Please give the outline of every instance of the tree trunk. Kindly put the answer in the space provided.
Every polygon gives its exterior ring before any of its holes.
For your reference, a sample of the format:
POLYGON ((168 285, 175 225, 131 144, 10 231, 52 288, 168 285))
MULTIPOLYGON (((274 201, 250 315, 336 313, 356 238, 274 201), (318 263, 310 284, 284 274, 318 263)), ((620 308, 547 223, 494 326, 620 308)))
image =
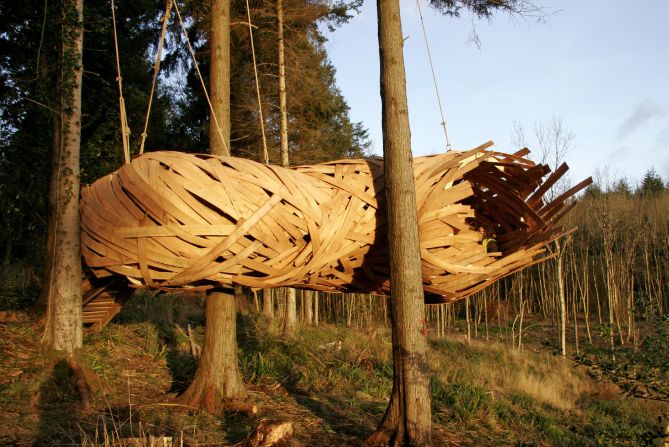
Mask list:
MULTIPOLYGON (((287 107, 286 94, 285 67, 284 44, 283 15, 283 0, 277 0, 278 52, 279 78, 279 97, 280 119, 280 141, 281 163, 283 167, 289 166, 288 135, 287 107)), ((286 299, 285 316, 283 330, 284 335, 290 337, 295 336, 295 331, 297 319, 297 305, 295 289, 289 288, 286 291, 286 299)))
POLYGON ((484 291, 483 296, 484 318, 485 316, 485 325, 486 341, 489 341, 489 330, 488 321, 487 300, 487 291, 484 291))
POLYGON ((246 392, 241 374, 238 368, 236 334, 236 312, 235 299, 231 294, 219 292, 208 293, 206 300, 206 312, 205 337, 203 349, 193 381, 186 391, 178 399, 184 404, 200 408, 211 413, 220 411, 229 399, 242 399, 246 397, 246 392))
POLYGON ((262 312, 264 317, 270 322, 274 319, 274 312, 273 293, 273 289, 262 289, 263 301, 263 308, 262 312))
POLYGON ((425 319, 425 308, 423 299, 415 191, 410 144, 410 134, 403 53, 403 39, 400 14, 399 0, 377 0, 384 152, 384 173, 386 185, 391 292, 393 360, 393 388, 388 409, 377 431, 368 441, 368 445, 431 446, 431 412, 425 319))
POLYGON ((283 0, 277 0, 277 13, 278 55, 279 77, 278 81, 279 89, 280 127, 280 143, 281 163, 283 167, 287 167, 289 164, 288 141, 287 101, 286 96, 285 56, 284 41, 284 23, 283 0))
POLYGON ((227 156, 231 155, 229 150, 230 128, 230 0, 212 0, 211 7, 211 27, 210 44, 211 50, 210 73, 210 96, 213 109, 210 114, 210 151, 212 155, 227 156))
POLYGON ((313 305, 312 292, 308 290, 303 290, 303 296, 304 320, 305 324, 309 326, 313 325, 313 305))
MULTIPOLYGON (((54 251, 56 211, 57 196, 56 192, 58 189, 59 177, 53 173, 58 172, 60 155, 61 139, 61 117, 59 113, 54 112, 51 114, 52 138, 52 149, 50 157, 50 171, 51 173, 47 206, 48 210, 47 221, 47 234, 45 260, 45 272, 50 272, 54 269, 55 256, 54 251)), ((45 276, 39 296, 33 308, 36 314, 41 314, 48 310, 49 297, 52 284, 50 279, 45 276)))
POLYGON ((284 288, 285 298, 285 307, 283 331, 283 335, 289 337, 293 337, 295 334, 297 324, 296 301, 296 289, 292 288, 284 288))
POLYGON ((470 306, 470 297, 465 298, 465 308, 466 306, 465 312, 467 327, 467 333, 466 337, 467 343, 471 344, 471 327, 470 306))
POLYGON ((566 296, 564 282, 564 251, 558 240, 555 243, 557 254, 557 273, 556 273, 558 284, 558 288, 560 311, 560 341, 561 355, 566 357, 566 348, 567 350, 566 342, 567 320, 567 311, 566 296))
POLYGON ((59 88, 60 103, 59 126, 56 130, 52 157, 51 188, 49 192, 49 204, 56 207, 49 214, 49 222, 52 245, 48 249, 49 258, 45 289, 48 294, 48 308, 44 342, 50 350, 61 352, 70 357, 82 346, 83 333, 81 283, 82 279, 80 245, 79 195, 80 191, 79 166, 81 122, 81 103, 83 28, 83 0, 65 0, 62 4, 62 55, 59 88))
MULTIPOLYGON (((245 398, 246 393, 237 360, 236 323, 236 308, 235 297, 231 294, 216 290, 208 293, 206 299, 205 342, 193 381, 180 398, 181 402, 213 412, 221 410, 224 400, 245 398)), ((229 156, 230 114, 230 24, 230 0, 213 0, 211 14, 211 39, 210 91, 213 109, 210 118, 210 150, 213 155, 229 156)))
POLYGON ((520 306, 520 310, 519 315, 520 313, 519 329, 518 350, 522 350, 523 323, 524 319, 525 300, 524 279, 524 273, 521 271, 518 276, 518 289, 520 306))

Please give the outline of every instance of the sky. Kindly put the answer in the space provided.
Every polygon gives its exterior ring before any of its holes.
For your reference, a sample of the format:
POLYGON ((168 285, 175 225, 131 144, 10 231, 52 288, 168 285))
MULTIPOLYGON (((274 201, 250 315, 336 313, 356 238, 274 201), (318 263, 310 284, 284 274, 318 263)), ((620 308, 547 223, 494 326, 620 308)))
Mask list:
MULTIPOLYGON (((544 8, 544 20, 513 18, 500 12, 490 20, 475 20, 465 12, 459 19, 438 15, 420 0, 441 99, 452 147, 458 150, 470 149, 492 139, 496 150, 507 152, 515 150, 512 144, 515 124, 522 126, 531 150, 536 126, 558 118, 575 137, 566 158, 573 182, 592 175, 602 181, 624 177, 635 185, 651 167, 668 182, 669 178, 669 27, 665 25, 669 12, 669 0, 624 1, 620 0, 534 0, 536 5, 544 8), (470 41, 474 26, 480 41, 480 47, 470 41)), ((350 107, 351 120, 362 122, 368 130, 374 153, 382 154, 381 112, 376 2, 366 0, 359 15, 333 33, 328 33, 327 51, 337 71, 337 82, 350 107)), ((405 44, 404 51, 414 157, 444 151, 446 145, 416 0, 400 0, 405 44)))

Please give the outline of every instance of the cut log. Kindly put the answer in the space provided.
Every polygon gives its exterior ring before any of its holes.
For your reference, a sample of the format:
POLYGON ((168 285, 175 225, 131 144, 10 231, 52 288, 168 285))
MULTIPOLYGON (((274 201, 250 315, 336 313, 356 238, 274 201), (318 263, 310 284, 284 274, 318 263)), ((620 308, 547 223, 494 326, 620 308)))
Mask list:
POLYGON ((289 440, 292 436, 293 432, 292 422, 275 422, 261 421, 257 428, 252 432, 243 445, 246 447, 269 447, 287 445, 289 440))

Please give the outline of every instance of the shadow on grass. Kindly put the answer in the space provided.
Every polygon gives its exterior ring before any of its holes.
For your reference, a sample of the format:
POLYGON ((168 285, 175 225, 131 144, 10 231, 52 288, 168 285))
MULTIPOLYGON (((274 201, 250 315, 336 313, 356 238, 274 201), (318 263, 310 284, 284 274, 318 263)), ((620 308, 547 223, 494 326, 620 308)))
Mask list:
POLYGON ((38 428, 34 446, 61 444, 78 444, 81 437, 80 425, 83 411, 82 397, 79 392, 76 385, 76 379, 72 370, 66 360, 60 360, 54 365, 49 378, 40 386, 38 405, 39 417, 38 428))
POLYGON ((179 395, 185 391, 192 381, 197 367, 197 361, 192 354, 178 349, 174 345, 170 345, 169 349, 166 356, 167 365, 172 379, 172 383, 169 391, 179 395))
POLYGON ((223 430, 226 443, 237 445, 243 441, 255 427, 257 423, 253 417, 249 417, 247 414, 239 413, 225 412, 221 417, 223 424, 223 430))
POLYGON ((189 325, 193 327, 204 325, 204 297, 199 295, 177 294, 170 293, 156 295, 150 292, 142 291, 134 294, 131 300, 126 303, 122 311, 116 319, 122 323, 151 323, 157 332, 159 341, 165 348, 165 359, 172 378, 172 384, 169 391, 179 394, 184 391, 192 381, 196 368, 197 362, 189 348, 189 341, 180 332, 178 328, 182 330, 189 325))
POLYGON ((322 399, 318 399, 304 395, 294 394, 293 396, 297 403, 308 410, 317 417, 322 419, 327 426, 337 433, 363 440, 370 436, 376 427, 376 423, 380 422, 385 410, 385 404, 369 403, 371 404, 362 404, 358 403, 356 408, 344 399, 338 399, 331 396, 327 396, 322 399), (371 415, 374 415, 374 423, 367 420, 371 415))

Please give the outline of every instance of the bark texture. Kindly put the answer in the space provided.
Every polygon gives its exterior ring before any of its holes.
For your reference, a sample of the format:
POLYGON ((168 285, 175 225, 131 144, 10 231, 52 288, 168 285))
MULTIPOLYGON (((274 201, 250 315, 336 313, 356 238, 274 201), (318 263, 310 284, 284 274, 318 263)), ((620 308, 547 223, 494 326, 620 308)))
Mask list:
POLYGON ((233 295, 218 292, 208 294, 206 301, 206 317, 204 346, 193 381, 189 387, 180 398, 181 403, 204 409, 212 414, 225 408, 230 399, 242 399, 246 397, 246 392, 241 374, 238 367, 236 335, 236 320, 235 301, 233 295))
POLYGON ((210 78, 210 95, 213 111, 210 115, 210 152, 215 155, 229 156, 230 121, 230 0, 213 0, 211 4, 211 30, 210 43, 211 47, 210 78))
POLYGON ((425 312, 423 299, 415 191, 410 144, 410 134, 403 53, 403 44, 399 0, 377 0, 381 81, 382 119, 384 150, 389 242, 394 376, 390 404, 378 430, 368 441, 368 445, 427 446, 431 444, 431 414, 429 386, 429 367, 426 354, 425 312))
POLYGON ((47 295, 48 309, 44 341, 49 350, 58 351, 71 357, 82 344, 82 321, 80 237, 79 198, 80 187, 79 174, 79 165, 81 118, 81 102, 83 31, 83 0, 65 0, 62 4, 62 42, 61 69, 59 78, 60 108, 55 129, 49 202, 52 207, 49 213, 49 241, 46 283, 45 288, 47 295))
POLYGON ((289 164, 288 141, 287 101, 286 94, 285 56, 284 37, 284 23, 283 0, 277 0, 277 25, 278 43, 279 89, 280 125, 281 165, 286 168, 289 164))
POLYGON ((288 337, 292 337, 295 335, 297 324, 297 311, 296 313, 297 306, 296 293, 296 289, 292 288, 285 288, 285 315, 283 329, 283 335, 288 337))
MULTIPOLYGON (((288 132, 285 68, 284 27, 283 0, 277 0, 277 22, 278 44, 279 84, 280 129, 280 143, 281 163, 283 167, 289 167, 288 132)), ((286 291, 285 312, 283 330, 284 335, 290 337, 295 335, 297 320, 297 309, 296 290, 289 287, 286 291)))
POLYGON ((303 312, 304 318, 304 323, 310 327, 313 323, 313 306, 312 291, 308 290, 303 290, 302 293, 303 312))
POLYGON ((273 294, 272 289, 263 289, 262 291, 263 301, 262 299, 263 305, 262 312, 264 317, 271 322, 274 318, 274 311, 273 294))

